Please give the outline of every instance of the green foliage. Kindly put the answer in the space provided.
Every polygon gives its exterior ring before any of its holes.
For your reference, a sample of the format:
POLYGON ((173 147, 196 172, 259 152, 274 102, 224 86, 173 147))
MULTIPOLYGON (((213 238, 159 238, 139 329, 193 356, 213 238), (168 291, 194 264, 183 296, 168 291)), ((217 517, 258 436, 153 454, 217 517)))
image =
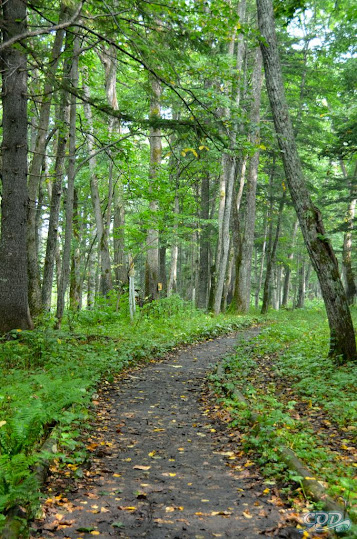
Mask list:
MULTIPOLYGON (((283 444, 293 449, 319 479, 326 481, 333 496, 341 496, 354 505, 357 494, 357 485, 354 466, 350 459, 340 457, 336 451, 323 444, 323 437, 301 413, 296 400, 289 400, 282 394, 282 388, 290 387, 307 410, 312 412, 320 410, 343 431, 350 434, 357 432, 357 406, 355 390, 357 383, 357 365, 352 363, 338 367, 327 355, 328 327, 325 313, 316 306, 308 309, 275 313, 270 315, 270 322, 253 341, 239 347, 235 355, 224 360, 224 378, 213 375, 211 379, 217 391, 239 389, 249 402, 250 409, 260 416, 259 422, 252 426, 249 421, 250 413, 240 402, 223 398, 233 417, 233 425, 243 431, 243 441, 245 449, 256 453, 256 461, 261 465, 268 476, 286 477, 284 464, 279 455, 279 446, 283 444), (275 373, 274 381, 266 382, 257 364, 261 358, 267 359, 275 373)), ((339 440, 341 452, 349 444, 349 440, 339 440)), ((295 483, 300 481, 290 477, 295 483)))

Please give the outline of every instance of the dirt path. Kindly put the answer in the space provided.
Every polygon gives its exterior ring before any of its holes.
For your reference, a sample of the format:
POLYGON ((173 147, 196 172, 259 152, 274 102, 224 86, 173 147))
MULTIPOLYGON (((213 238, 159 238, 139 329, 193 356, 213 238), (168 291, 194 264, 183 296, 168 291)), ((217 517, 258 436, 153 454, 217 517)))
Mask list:
MULTIPOLYGON (((212 424, 202 402, 202 385, 207 373, 219 359, 231 351, 237 340, 237 336, 229 336, 188 347, 159 362, 155 362, 120 379, 101 393, 97 405, 96 433, 87 444, 93 455, 90 469, 72 485, 71 491, 63 496, 63 481, 60 476, 49 479, 49 499, 45 505, 45 518, 34 523, 33 538, 61 537, 71 538, 97 536, 103 538, 116 537, 139 538, 195 538, 228 537, 254 539, 264 536, 293 537, 286 528, 277 533, 283 510, 273 502, 265 491, 266 487, 256 469, 232 465, 232 452, 222 450, 222 438, 225 434, 224 424, 212 424)), ((254 329, 238 335, 240 339, 254 334, 254 329)))

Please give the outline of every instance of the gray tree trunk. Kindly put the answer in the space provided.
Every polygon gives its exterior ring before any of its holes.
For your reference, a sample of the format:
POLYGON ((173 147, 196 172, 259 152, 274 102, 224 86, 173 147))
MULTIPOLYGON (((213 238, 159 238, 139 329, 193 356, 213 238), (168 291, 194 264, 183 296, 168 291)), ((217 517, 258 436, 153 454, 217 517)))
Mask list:
MULTIPOLYGON (((43 91, 44 96, 41 104, 33 157, 30 165, 29 172, 28 188, 29 192, 29 206, 27 220, 27 245, 29 288, 29 302, 31 314, 35 316, 41 313, 42 307, 40 273, 38 255, 36 247, 36 243, 38 231, 37 224, 37 216, 39 212, 38 203, 39 190, 46 146, 54 84, 54 76, 56 72, 62 52, 62 48, 65 31, 61 29, 56 33, 52 48, 49 64, 51 67, 51 72, 45 80, 43 91)), ((60 9, 59 22, 63 22, 68 15, 63 2, 60 9)))
MULTIPOLYGON (((56 158, 54 174, 55 178, 51 191, 49 223, 46 250, 42 291, 42 306, 45 311, 50 311, 51 307, 51 303, 54 269, 58 235, 59 219, 62 191, 62 185, 64 173, 64 165, 68 134, 69 107, 68 98, 68 92, 63 89, 57 122, 58 126, 58 134, 56 158)), ((63 69, 65 78, 69 77, 70 59, 66 58, 63 69)), ((69 38, 67 35, 66 42, 66 52, 69 52, 69 38)))
POLYGON ((293 230, 292 237, 291 246, 291 250, 288 256, 289 263, 285 265, 285 272, 283 288, 283 293, 282 306, 287 307, 288 303, 290 286, 291 270, 291 266, 294 256, 294 250, 297 231, 299 222, 296 220, 293 230))
MULTIPOLYGON (((350 194, 350 201, 346 216, 347 230, 344 235, 342 262, 342 273, 348 304, 353 305, 357 291, 354 273, 352 266, 352 234, 354 226, 354 220, 356 208, 357 194, 356 182, 357 174, 357 163, 352 177, 349 182, 350 194)), ((348 180, 348 174, 343 160, 341 158, 340 164, 343 175, 346 180, 348 180)))
MULTIPOLYGON (((62 261, 61 276, 57 293, 56 328, 60 328, 65 306, 65 296, 69 281, 73 222, 74 191, 76 152, 76 116, 77 110, 76 101, 76 97, 73 92, 70 97, 69 141, 69 154, 67 176, 67 188, 65 210, 65 233, 62 257, 62 261)), ((71 69, 70 74, 70 84, 75 90, 78 86, 78 72, 79 52, 80 46, 79 37, 75 35, 73 43, 73 52, 71 69)))
POLYGON ((268 94, 279 144, 282 154, 286 178, 308 252, 313 266, 318 276, 325 305, 330 328, 330 355, 335 357, 341 362, 357 359, 356 343, 352 319, 347 300, 339 274, 337 260, 329 240, 326 236, 321 214, 312 202, 305 183, 286 100, 274 21, 274 16, 272 0, 257 0, 259 29, 264 40, 261 45, 265 70, 265 76, 268 94))
POLYGON ((178 229, 179 202, 177 188, 176 187, 176 191, 174 207, 174 214, 176 218, 174 225, 173 236, 174 234, 174 240, 173 244, 171 248, 171 260, 169 280, 167 293, 168 297, 177 292, 177 276, 178 254, 178 239, 177 235, 178 229))
POLYGON ((269 289, 270 287, 276 260, 276 253, 279 239, 280 235, 280 231, 282 215, 285 203, 286 191, 283 192, 279 206, 279 210, 277 222, 276 229, 275 237, 271 249, 268 253, 267 258, 267 263, 265 281, 264 286, 263 301, 262 305, 261 314, 266 314, 268 310, 269 304, 269 295, 270 297, 269 289))
POLYGON ((209 186, 210 180, 208 172, 204 172, 201 180, 200 207, 200 218, 204 221, 201 221, 200 228, 199 259, 199 275, 197 293, 197 307, 205 310, 207 309, 209 288, 209 226, 207 222, 209 218, 209 206, 210 188, 209 186))
MULTIPOLYGON (((124 232, 125 220, 125 212, 124 191, 121 177, 119 175, 114 187, 114 238, 113 242, 114 254, 114 272, 116 285, 119 287, 128 284, 128 266, 125 254, 125 236, 124 232)), ((106 92, 108 101, 111 107, 115 110, 119 109, 116 86, 117 76, 117 52, 114 46, 110 46, 108 50, 106 50, 99 55, 105 68, 106 84, 106 92)), ((109 133, 120 134, 121 128, 118 118, 110 117, 109 133)), ((112 179, 113 167, 112 157, 110 154, 109 174, 112 179)), ((110 207, 108 203, 108 211, 110 211, 110 207)))
MULTIPOLYGON (((14 329, 33 329, 28 304, 28 285, 26 243, 26 222, 28 207, 27 174, 27 133, 28 129, 27 108, 27 61, 25 53, 21 43, 4 49, 1 56, 2 66, 2 126, 3 132, 2 149, 2 202, 1 225, 0 254, 0 333, 4 333, 14 329)), ((14 0, 2 3, 2 29, 4 42, 25 32, 27 27, 26 18, 26 3, 21 0, 14 0)))
MULTIPOLYGON (((249 310, 250 304, 252 259, 254 243, 256 208, 256 194, 259 159, 259 149, 257 149, 250 161, 247 176, 247 195, 244 228, 239 258, 236 268, 236 279, 234 301, 233 301, 236 310, 245 313, 249 310)), ((257 49, 254 69, 252 81, 252 87, 253 99, 250 117, 251 124, 254 130, 249 138, 252 143, 258 145, 260 137, 260 130, 259 128, 260 116, 261 91, 263 78, 262 67, 262 58, 260 49, 257 49)))
MULTIPOLYGON (((113 287, 111 271, 111 261, 109 249, 106 222, 103 218, 100 200, 98 180, 96 171, 95 140, 93 134, 93 123, 91 107, 89 103, 84 103, 84 111, 88 127, 87 142, 90 157, 89 161, 90 175, 91 199, 94 212, 96 226, 97 230, 100 265, 100 291, 103 296, 107 296, 113 287)), ((85 96, 89 99, 89 89, 87 85, 83 83, 83 91, 85 96)))
POLYGON ((71 265, 70 282, 70 310, 76 311, 80 309, 81 301, 81 294, 82 284, 80 270, 80 261, 81 257, 80 250, 80 222, 78 208, 78 194, 77 189, 74 189, 73 218, 73 234, 74 242, 71 265))
MULTIPOLYGON (((145 296, 153 300, 159 297, 158 291, 159 269, 159 233, 157 227, 154 222, 152 222, 147 233, 146 244, 147 251, 146 262, 145 289, 145 296)), ((161 130, 152 126, 150 130, 150 170, 149 174, 150 184, 150 191, 152 195, 157 187, 157 180, 160 168, 162 148, 161 141, 161 130)), ((150 119, 160 118, 160 110, 161 84, 156 78, 152 78, 151 83, 152 94, 150 106, 150 119)), ((149 208, 154 220, 158 210, 158 203, 154 196, 149 203, 149 208)))

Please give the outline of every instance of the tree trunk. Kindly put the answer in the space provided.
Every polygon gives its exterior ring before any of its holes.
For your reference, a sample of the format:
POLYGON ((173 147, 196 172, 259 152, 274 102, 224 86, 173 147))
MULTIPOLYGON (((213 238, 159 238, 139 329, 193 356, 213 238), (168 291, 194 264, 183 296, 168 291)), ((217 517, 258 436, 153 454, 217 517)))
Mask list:
MULTIPOLYGON (((149 207, 153 220, 149 227, 146 240, 147 253, 146 262, 145 291, 145 296, 153 300, 159 298, 158 290, 159 268, 159 234, 155 220, 156 215, 158 211, 158 203, 153 194, 158 187, 158 176, 161 163, 161 155, 162 151, 161 138, 161 130, 153 127, 150 130, 150 170, 149 174, 150 184, 150 194, 152 198, 149 203, 149 207)), ((150 119, 160 119, 160 99, 162 90, 160 82, 156 78, 152 78, 151 82, 152 96, 150 106, 150 119)))
POLYGON ((284 189, 279 206, 279 210, 274 241, 271 250, 268 252, 267 263, 265 281, 264 287, 263 302, 261 312, 261 314, 266 314, 268 310, 269 304, 269 288, 270 286, 276 259, 276 254, 280 233, 281 220, 284 206, 285 204, 286 192, 284 189))
MULTIPOLYGON (((68 134, 69 107, 68 100, 68 92, 63 89, 59 111, 59 115, 57 120, 58 132, 57 148, 54 174, 55 178, 51 191, 50 206, 50 212, 44 269, 44 273, 42 291, 42 306, 45 311, 50 311, 51 307, 51 302, 53 281, 53 277, 58 236, 59 219, 62 191, 62 185, 64 173, 64 166, 66 149, 68 134)), ((65 61, 63 69, 65 79, 69 76, 70 60, 68 56, 65 61)), ((66 39, 66 52, 69 53, 69 36, 66 39)))
POLYGON ((209 226, 207 222, 209 218, 209 205, 210 191, 209 184, 210 180, 208 172, 204 171, 201 181, 200 214, 201 223, 200 226, 201 231, 200 235, 199 252, 199 274, 197 294, 197 307, 206 310, 208 302, 209 282, 209 226))
POLYGON ((264 223, 264 237, 263 241, 261 258, 260 265, 259 274, 256 287, 255 298, 255 308, 258 309, 259 307, 259 299, 262 282, 263 278, 263 274, 265 259, 267 243, 268 227, 268 212, 266 212, 264 223))
MULTIPOLYGON (((71 247, 72 241, 73 219, 74 195, 75 168, 76 156, 76 114, 77 110, 76 101, 76 97, 73 92, 70 97, 69 143, 69 153, 67 177, 67 188, 65 210, 65 233, 62 260, 61 276, 57 293, 56 328, 60 329, 65 306, 65 296, 68 285, 70 272, 71 247)), ((76 90, 78 83, 78 71, 79 53, 80 45, 78 36, 75 36, 73 42, 73 50, 72 63, 70 75, 70 85, 76 90)))
MULTIPOLYGON (((125 254, 125 236, 124 232, 125 220, 125 215, 124 192, 123 185, 120 175, 114 187, 114 238, 113 242, 114 252, 114 268, 115 280, 117 287, 122 287, 128 284, 128 272, 125 254)), ((119 110, 116 87, 117 73, 117 52, 114 46, 110 46, 108 52, 106 49, 100 56, 101 60, 105 68, 106 82, 106 92, 108 101, 111 107, 115 110, 119 110)), ((120 134, 121 127, 118 118, 110 117, 109 133, 120 134)), ((109 173, 111 177, 113 173, 113 163, 111 153, 110 155, 109 173)))
POLYGON ((302 308, 304 307, 305 297, 305 258, 303 254, 301 257, 299 270, 298 275, 298 286, 297 293, 296 308, 302 308))
POLYGON ((167 293, 168 297, 177 292, 177 276, 178 254, 178 239, 177 235, 178 231, 178 225, 179 203, 178 194, 176 189, 175 201, 174 206, 174 212, 175 218, 173 234, 174 236, 174 241, 171 250, 171 260, 169 280, 167 293))
POLYGON ((160 246, 159 251, 159 278, 161 285, 161 292, 160 297, 165 297, 167 294, 167 284, 166 263, 166 255, 167 249, 166 244, 164 244, 160 246))
MULTIPOLYGON (((352 234, 354 226, 354 221, 356 206, 357 188, 356 190, 357 167, 357 163, 353 176, 349 182, 350 192, 350 201, 346 218, 347 226, 347 230, 344 235, 342 262, 342 273, 347 299, 349 304, 353 305, 357 291, 356 287, 355 278, 352 266, 352 234)), ((348 179, 347 171, 343 161, 341 158, 340 164, 343 175, 346 180, 348 179)))
MULTIPOLYGON (((100 291, 103 296, 107 296, 113 288, 111 270, 111 262, 107 238, 106 223, 103 218, 100 201, 98 178, 96 172, 95 142, 93 134, 93 124, 92 113, 90 104, 85 102, 83 106, 88 127, 87 142, 90 157, 89 161, 90 175, 91 197, 94 213, 97 231, 100 263, 100 291)), ((87 85, 83 83, 83 90, 85 97, 89 99, 89 89, 87 85)))
MULTIPOLYGON (((2 148, 2 201, 1 224, 0 257, 0 333, 4 333, 14 329, 32 329, 32 323, 29 311, 28 300, 28 286, 26 240, 26 220, 28 208, 27 173, 27 133, 28 129, 27 108, 27 61, 25 53, 21 43, 4 49, 1 56, 2 70, 2 103, 3 107, 2 122, 3 133, 2 148)), ((2 3, 3 17, 2 25, 4 41, 25 33, 27 28, 26 17, 26 3, 21 0, 14 0, 2 3)))
POLYGON ((292 235, 291 250, 288 256, 289 262, 285 266, 285 272, 283 289, 283 293, 282 306, 286 308, 288 304, 290 284, 291 272, 291 266, 294 256, 294 249, 297 231, 299 222, 296 219, 294 226, 292 235))
MULTIPOLYGON (((247 178, 247 195, 243 236, 241 243, 241 251, 239 257, 239 263, 236 267, 236 278, 234 302, 234 306, 237 311, 245 313, 249 310, 251 289, 251 271, 254 242, 256 210, 256 196, 257 180, 259 161, 259 150, 257 149, 250 161, 247 178)), ((261 92, 263 76, 262 71, 262 58, 260 49, 257 50, 252 82, 252 87, 253 99, 250 117, 251 124, 255 131, 249 137, 251 142, 256 145, 259 143, 260 133, 259 127, 260 115, 261 92)))
POLYGON ((74 189, 73 218, 73 228, 74 244, 72 256, 70 280, 70 310, 76 311, 80 309, 81 299, 81 290, 82 286, 80 272, 80 235, 79 228, 80 230, 78 207, 78 194, 77 189, 74 189))
MULTIPOLYGON (((41 313, 42 307, 41 292, 40 273, 38 257, 38 253, 36 248, 37 228, 37 217, 39 210, 37 201, 40 187, 41 175, 46 147, 54 83, 54 78, 60 59, 65 31, 61 29, 56 33, 52 48, 49 64, 51 67, 51 71, 45 80, 43 91, 44 96, 41 105, 40 111, 33 157, 30 165, 29 172, 28 188, 29 192, 29 206, 27 220, 27 245, 29 288, 29 302, 31 314, 35 316, 41 313)), ((64 3, 62 3, 60 9, 59 22, 63 21, 67 15, 64 3)))
POLYGON ((286 178, 308 252, 313 266, 318 276, 325 305, 330 328, 330 355, 336 358, 340 362, 357 359, 356 343, 352 319, 347 300, 339 274, 337 260, 329 240, 326 236, 320 211, 313 205, 305 183, 286 100, 281 68, 274 20, 272 0, 257 0, 259 29, 264 40, 261 44, 264 63, 266 84, 279 145, 282 155, 286 178))

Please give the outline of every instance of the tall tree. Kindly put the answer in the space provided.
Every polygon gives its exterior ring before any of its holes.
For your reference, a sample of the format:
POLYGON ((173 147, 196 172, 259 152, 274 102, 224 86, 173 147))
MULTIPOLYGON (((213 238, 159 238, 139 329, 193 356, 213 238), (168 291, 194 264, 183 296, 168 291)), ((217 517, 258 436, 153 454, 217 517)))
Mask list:
MULTIPOLYGON (((146 262, 145 289, 145 296, 151 299, 158 299, 159 261, 159 232, 155 221, 158 210, 158 203, 156 193, 158 184, 157 182, 160 169, 162 149, 161 136, 161 130, 154 125, 150 130, 150 135, 149 139, 150 145, 150 169, 149 174, 150 184, 149 188, 150 194, 149 208, 151 213, 151 222, 147 233, 146 244, 147 251, 146 262)), ((160 119, 160 101, 162 90, 160 81, 156 77, 151 77, 151 87, 152 93, 150 103, 150 116, 151 120, 160 119)))
POLYGON ((259 28, 263 39, 261 43, 265 73, 266 84, 279 145, 282 155, 286 177, 291 196, 310 258, 319 280, 328 318, 331 336, 330 341, 330 355, 334 357, 340 362, 357 359, 356 343, 352 320, 347 300, 339 274, 337 260, 329 240, 326 236, 320 211, 312 202, 305 183, 285 94, 276 33, 272 0, 257 0, 258 18, 259 28))
MULTIPOLYGON (((1 225, 0 254, 0 332, 4 333, 13 329, 32 329, 32 324, 28 304, 28 285, 26 243, 26 225, 28 205, 27 176, 27 132, 28 128, 27 107, 27 63, 26 50, 21 43, 7 47, 1 52, 2 75, 3 134, 2 147, 2 202, 1 225)), ((27 16, 26 3, 22 0, 2 1, 2 9, 3 19, 2 23, 4 43, 25 33, 27 26, 27 16)))

